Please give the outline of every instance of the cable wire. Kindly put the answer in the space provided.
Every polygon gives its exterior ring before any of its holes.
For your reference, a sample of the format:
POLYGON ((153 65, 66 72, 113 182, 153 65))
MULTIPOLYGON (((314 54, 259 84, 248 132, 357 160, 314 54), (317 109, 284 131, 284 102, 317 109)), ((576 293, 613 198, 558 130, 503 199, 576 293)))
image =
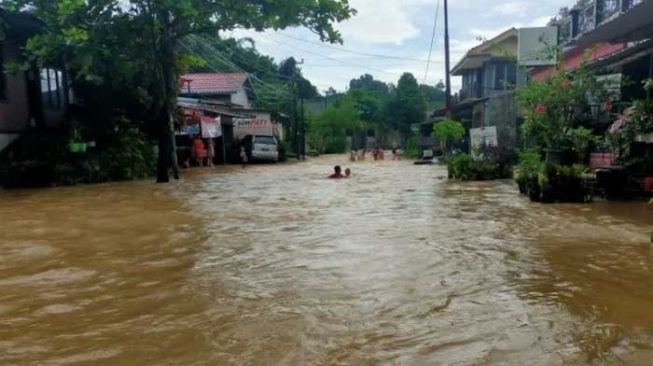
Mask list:
POLYGON ((439 17, 440 11, 440 0, 437 0, 435 18, 434 22, 432 35, 431 40, 426 67, 423 83, 425 84, 427 83, 428 75, 430 68, 432 53, 434 48, 436 36, 439 17))

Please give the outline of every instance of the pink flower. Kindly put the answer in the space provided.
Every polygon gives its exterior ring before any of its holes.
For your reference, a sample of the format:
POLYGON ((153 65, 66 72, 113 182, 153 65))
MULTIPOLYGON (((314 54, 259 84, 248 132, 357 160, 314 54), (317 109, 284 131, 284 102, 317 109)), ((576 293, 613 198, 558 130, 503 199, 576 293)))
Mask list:
POLYGON ((541 115, 545 114, 547 113, 547 109, 545 105, 541 104, 537 104, 536 108, 535 109, 535 113, 541 115))

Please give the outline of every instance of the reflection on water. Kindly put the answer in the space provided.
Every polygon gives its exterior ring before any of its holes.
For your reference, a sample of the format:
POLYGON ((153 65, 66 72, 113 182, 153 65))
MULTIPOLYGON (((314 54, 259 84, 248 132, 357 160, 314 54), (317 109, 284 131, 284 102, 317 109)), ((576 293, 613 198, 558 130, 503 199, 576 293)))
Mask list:
POLYGON ((528 203, 509 183, 459 183, 446 181, 441 167, 416 167, 407 162, 363 163, 354 166, 354 180, 330 181, 323 178, 340 158, 326 157, 304 164, 194 172, 182 182, 157 187, 147 182, 36 191, 0 193, 0 364, 26 365, 224 365, 528 364, 648 364, 653 354, 653 252, 648 243, 653 226, 653 209, 639 203, 545 206, 528 203))

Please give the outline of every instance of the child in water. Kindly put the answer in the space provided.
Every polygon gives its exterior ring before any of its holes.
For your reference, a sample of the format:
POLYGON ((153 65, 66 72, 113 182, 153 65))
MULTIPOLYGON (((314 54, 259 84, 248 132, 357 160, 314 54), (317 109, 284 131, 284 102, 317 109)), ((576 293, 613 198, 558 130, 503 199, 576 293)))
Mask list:
POLYGON ((240 151, 240 157, 242 164, 243 168, 245 168, 248 162, 248 158, 246 150, 244 146, 241 146, 240 151))

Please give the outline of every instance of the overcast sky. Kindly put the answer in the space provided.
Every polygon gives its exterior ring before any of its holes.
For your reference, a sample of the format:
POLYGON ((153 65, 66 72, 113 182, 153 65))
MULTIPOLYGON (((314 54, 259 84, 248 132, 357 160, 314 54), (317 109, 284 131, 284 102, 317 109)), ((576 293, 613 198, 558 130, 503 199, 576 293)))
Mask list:
MULTIPOLYGON (((336 26, 343 33, 344 44, 340 46, 321 45, 317 36, 308 31, 300 29, 291 29, 280 32, 259 33, 243 31, 230 33, 237 37, 252 37, 261 53, 274 57, 277 61, 292 56, 305 62, 302 68, 305 76, 315 84, 321 92, 333 86, 336 90, 343 91, 348 87, 349 80, 365 73, 372 74, 376 79, 396 83, 402 72, 412 72, 420 82, 424 81, 428 53, 438 0, 350 0, 350 4, 359 12, 352 19, 336 26), (405 59, 382 58, 357 54, 353 52, 400 57, 405 59)), ((469 48, 479 44, 479 38, 491 38, 512 27, 543 26, 555 15, 560 7, 573 5, 574 0, 449 0, 452 66, 458 61, 469 48)), ((440 9, 436 39, 430 70, 425 82, 433 85, 444 78, 443 13, 440 9)), ((454 92, 458 89, 461 81, 454 79, 454 92)))

